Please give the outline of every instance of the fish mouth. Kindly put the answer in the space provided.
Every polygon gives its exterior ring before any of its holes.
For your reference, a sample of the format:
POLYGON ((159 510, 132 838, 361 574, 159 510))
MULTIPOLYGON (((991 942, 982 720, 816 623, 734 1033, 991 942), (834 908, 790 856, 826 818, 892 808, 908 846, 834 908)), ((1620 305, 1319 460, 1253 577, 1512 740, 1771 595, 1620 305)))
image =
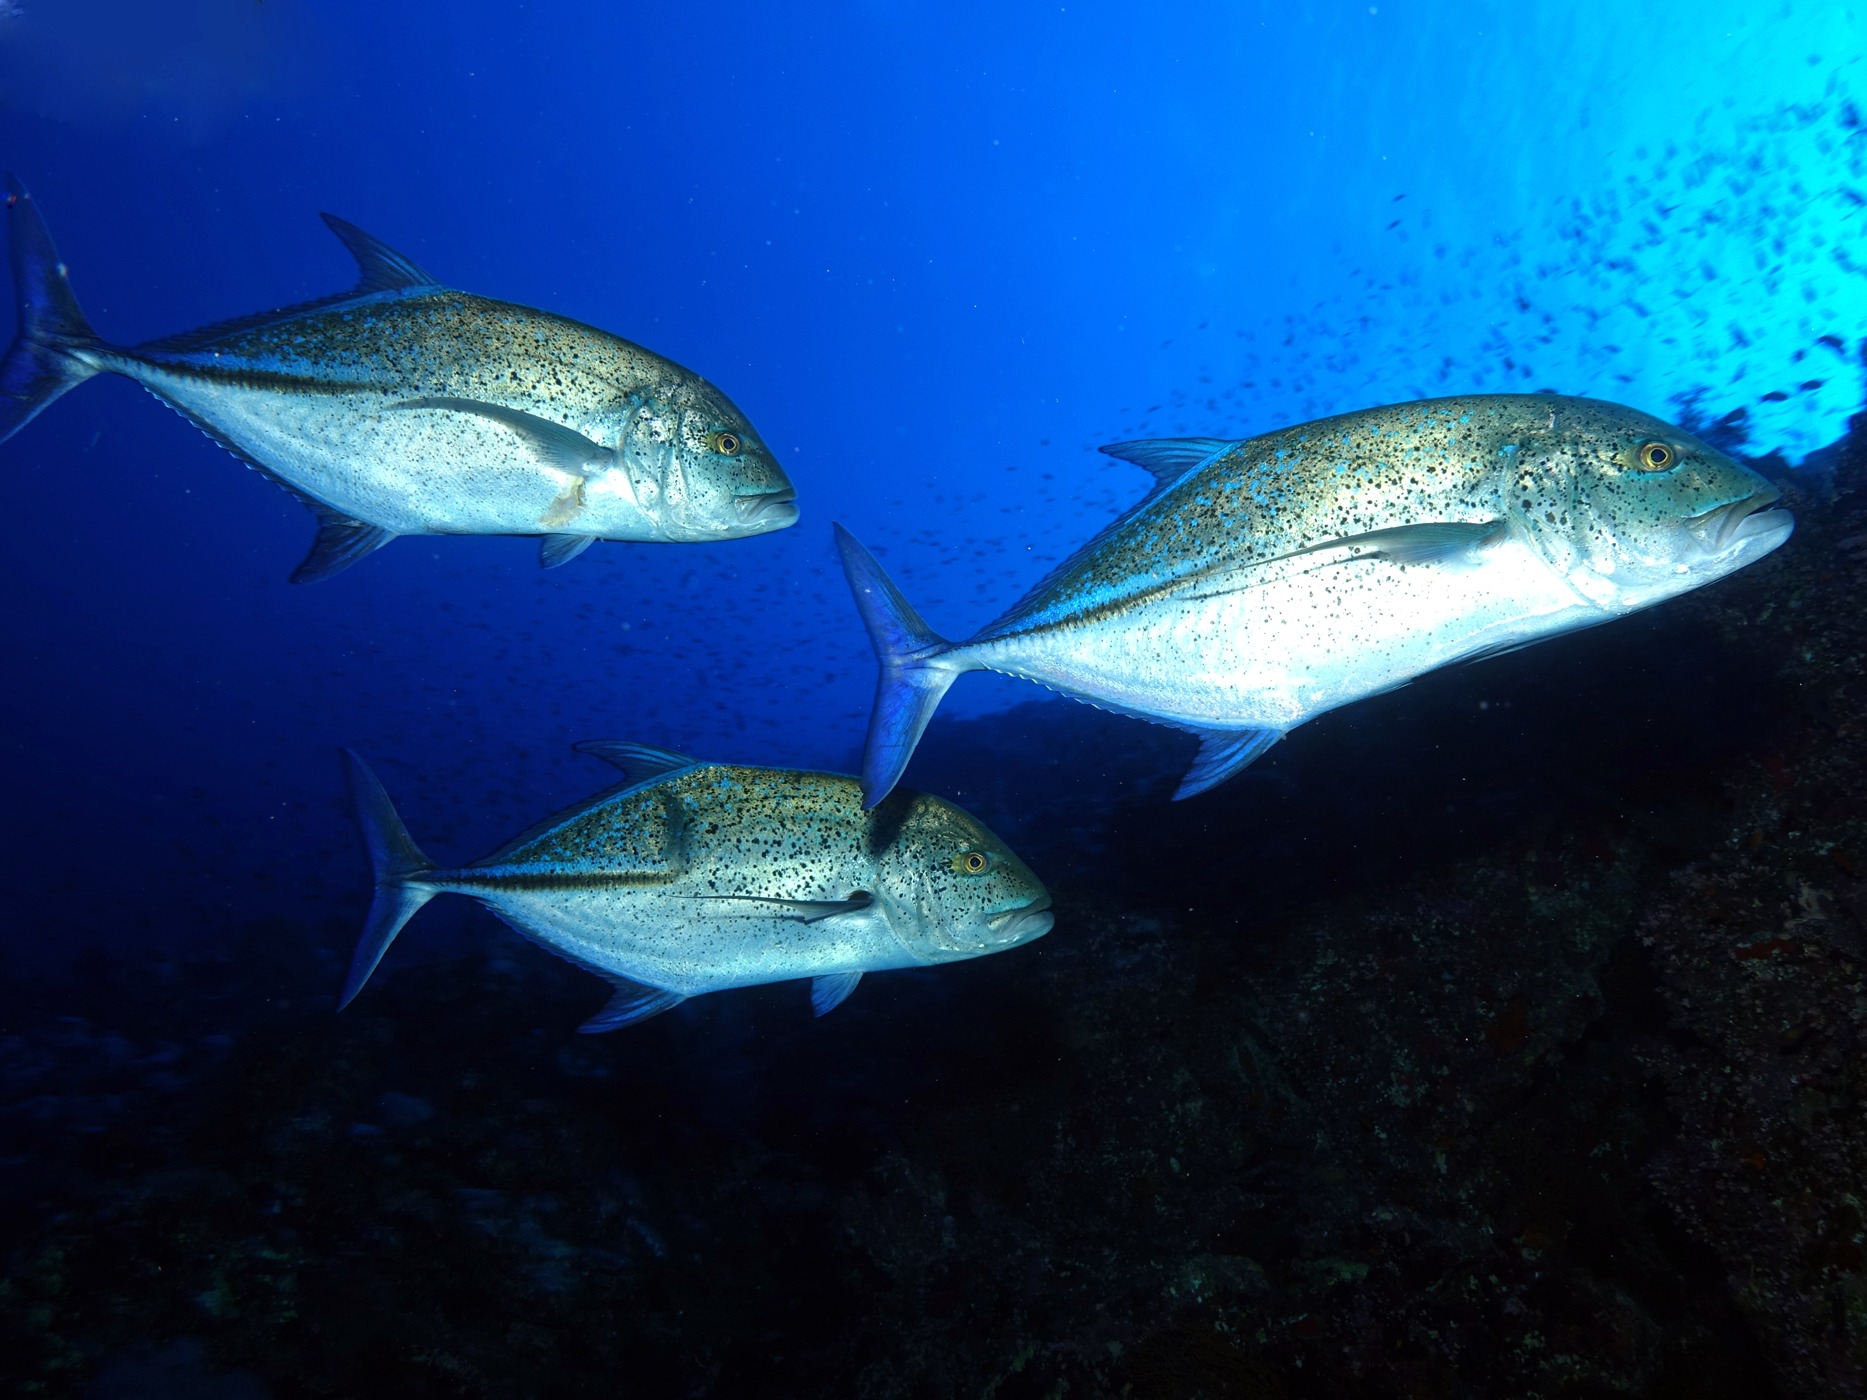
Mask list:
POLYGON ((996 913, 988 917, 987 926, 996 937, 1006 941, 1025 941, 1046 934, 1054 925, 1054 915, 1050 912, 1052 900, 1050 894, 1046 893, 1026 905, 996 913))
POLYGON ((1770 548, 1787 538, 1794 525, 1794 517, 1788 510, 1771 509, 1780 498, 1781 492, 1772 487, 1689 519, 1685 522, 1688 530, 1712 554, 1722 554, 1739 545, 1767 536, 1775 535, 1770 548))
POLYGON ((795 522, 800 517, 796 502, 797 493, 793 486, 771 492, 733 497, 740 523, 771 529, 782 528, 795 522))

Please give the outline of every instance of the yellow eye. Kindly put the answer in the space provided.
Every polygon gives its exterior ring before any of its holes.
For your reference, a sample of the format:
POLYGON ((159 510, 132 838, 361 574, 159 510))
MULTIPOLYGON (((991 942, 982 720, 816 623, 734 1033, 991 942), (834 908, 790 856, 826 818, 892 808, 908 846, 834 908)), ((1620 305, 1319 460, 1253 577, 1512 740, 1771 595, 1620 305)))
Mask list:
POLYGON ((742 450, 744 444, 738 434, 728 431, 716 431, 708 435, 708 444, 711 450, 727 456, 738 456, 742 450))
POLYGON ((970 851, 954 856, 951 862, 951 867, 955 872, 965 875, 977 876, 986 872, 991 866, 991 858, 984 852, 970 851))
POLYGON ((1637 459, 1641 469, 1650 472, 1666 471, 1677 465, 1678 453, 1667 444, 1659 442, 1648 442, 1640 447, 1637 454, 1637 459))

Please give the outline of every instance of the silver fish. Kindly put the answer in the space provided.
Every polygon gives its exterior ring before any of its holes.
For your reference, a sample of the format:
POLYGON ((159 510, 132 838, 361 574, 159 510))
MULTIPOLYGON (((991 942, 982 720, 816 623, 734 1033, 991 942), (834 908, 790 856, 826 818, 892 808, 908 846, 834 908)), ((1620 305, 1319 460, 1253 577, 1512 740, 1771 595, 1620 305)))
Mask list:
POLYGON ((820 1016, 847 998, 865 972, 944 963, 998 952, 1038 938, 1053 927, 1049 893, 1027 867, 976 819, 942 799, 904 791, 879 809, 865 810, 854 778, 817 772, 704 764, 686 756, 635 744, 599 741, 576 746, 619 766, 636 778, 554 816, 481 861, 457 868, 437 867, 416 848, 370 769, 345 750, 355 800, 373 861, 377 888, 339 1005, 352 1001, 406 921, 435 894, 472 895, 526 938, 612 982, 610 1003, 579 1028, 593 1034, 632 1024, 705 992, 808 977, 814 1012, 820 1016))
POLYGON ((1174 796, 1184 798, 1229 778, 1303 721, 1450 663, 1498 653, 1623 615, 1709 583, 1767 554, 1789 537, 1795 523, 1765 479, 1687 433, 1630 407, 1551 395, 1475 395, 1361 410, 1244 440, 1173 439, 1113 444, 1102 451, 1151 471, 1156 489, 969 641, 953 644, 931 631, 857 540, 837 526, 844 567, 882 666, 862 770, 867 801, 891 791, 946 689, 961 673, 982 668, 1029 679, 1102 708, 1194 732, 1201 750, 1174 796))
POLYGON ((20 312, 18 336, 0 361, 0 443, 59 396, 97 373, 116 372, 140 383, 240 458, 299 497, 318 519, 317 539, 292 581, 324 579, 402 534, 542 535, 541 563, 563 564, 596 540, 705 542, 765 533, 796 522, 794 486, 738 409, 709 382, 642 347, 564 317, 445 288, 416 264, 339 218, 322 216, 362 269, 351 292, 129 348, 108 345, 95 334, 75 300, 46 226, 26 190, 9 175, 6 198, 11 259, 20 312))

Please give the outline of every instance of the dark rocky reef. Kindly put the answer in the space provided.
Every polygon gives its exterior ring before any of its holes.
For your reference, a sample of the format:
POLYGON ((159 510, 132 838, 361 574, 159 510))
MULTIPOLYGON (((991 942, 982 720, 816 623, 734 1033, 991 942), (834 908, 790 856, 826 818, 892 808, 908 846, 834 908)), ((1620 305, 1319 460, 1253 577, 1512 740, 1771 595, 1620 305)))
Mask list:
POLYGON ((623 1035, 575 1036, 603 989, 456 902, 438 905, 355 1008, 330 1014, 351 927, 231 929, 217 958, 94 956, 75 986, 9 986, 0 1056, 6 1280, 0 1286, 0 1372, 13 1394, 252 1396, 748 1395, 1230 1397, 1844 1397, 1867 1378, 1867 616, 1867 421, 1816 472, 1789 479, 1801 529, 1777 556, 1708 590, 1596 632, 1437 676, 1306 727, 1238 781, 1188 804, 1164 801, 1184 739, 1062 702, 933 729, 912 780, 968 802, 1008 835, 1056 890, 1058 930, 1028 950, 932 972, 878 975, 821 1023, 795 986, 708 997, 623 1035))

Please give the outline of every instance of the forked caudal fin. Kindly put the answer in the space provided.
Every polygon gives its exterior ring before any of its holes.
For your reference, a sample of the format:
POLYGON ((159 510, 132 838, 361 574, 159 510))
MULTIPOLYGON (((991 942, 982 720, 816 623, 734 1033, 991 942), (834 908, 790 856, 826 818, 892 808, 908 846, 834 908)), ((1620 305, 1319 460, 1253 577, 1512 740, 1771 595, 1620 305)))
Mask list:
POLYGON ((28 191, 10 174, 6 180, 5 204, 18 325, 16 338, 0 360, 0 442, 4 442, 59 396, 99 371, 70 352, 100 343, 71 293, 66 269, 28 191))
POLYGON ((337 1009, 341 1010, 355 998, 403 926, 439 890, 418 882, 434 869, 409 836, 379 780, 359 756, 347 749, 343 750, 357 811, 369 850, 376 884, 363 933, 359 939, 337 1009))
POLYGON ((865 808, 879 804, 898 783, 922 734, 944 694, 957 676, 978 666, 952 657, 956 647, 928 628, 869 552, 839 523, 833 526, 844 569, 878 659, 880 671, 866 742, 861 780, 865 808))

